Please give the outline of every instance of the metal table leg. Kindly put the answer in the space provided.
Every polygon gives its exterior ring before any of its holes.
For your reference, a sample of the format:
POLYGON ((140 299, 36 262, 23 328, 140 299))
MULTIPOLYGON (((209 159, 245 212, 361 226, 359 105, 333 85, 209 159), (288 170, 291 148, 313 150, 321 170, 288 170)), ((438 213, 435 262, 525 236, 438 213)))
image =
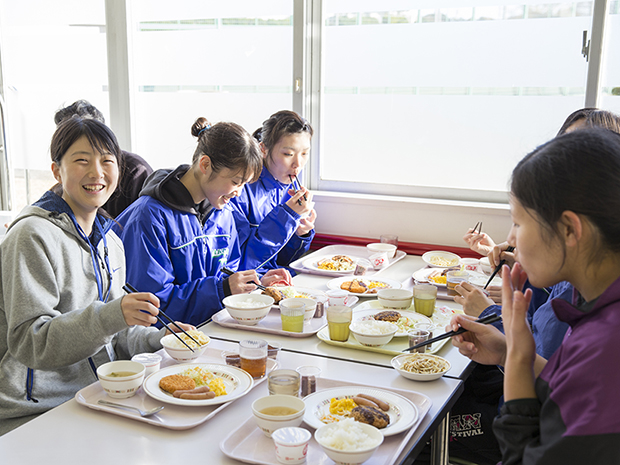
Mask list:
POLYGON ((448 465, 448 449, 449 427, 449 412, 439 425, 434 433, 433 432, 431 443, 431 465, 448 465))

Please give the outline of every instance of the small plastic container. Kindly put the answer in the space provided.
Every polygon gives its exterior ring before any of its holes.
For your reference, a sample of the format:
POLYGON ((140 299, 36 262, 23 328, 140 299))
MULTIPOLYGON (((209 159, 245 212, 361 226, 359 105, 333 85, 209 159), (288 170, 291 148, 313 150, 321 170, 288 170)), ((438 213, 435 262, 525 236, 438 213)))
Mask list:
POLYGON ((271 436, 274 442, 276 451, 276 458, 280 463, 292 465, 305 463, 308 450, 308 445, 312 435, 308 430, 298 427, 285 427, 274 431, 271 436))
POLYGON ((131 361, 142 363, 145 367, 145 377, 159 370, 162 358, 160 355, 153 353, 143 353, 135 355, 131 359, 131 361))

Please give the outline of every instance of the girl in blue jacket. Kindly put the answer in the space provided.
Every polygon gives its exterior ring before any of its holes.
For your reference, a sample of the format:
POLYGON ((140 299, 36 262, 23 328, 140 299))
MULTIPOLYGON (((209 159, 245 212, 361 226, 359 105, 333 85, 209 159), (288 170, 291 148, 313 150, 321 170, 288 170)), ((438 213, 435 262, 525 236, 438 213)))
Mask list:
MULTIPOLYGON (((199 118, 192 127, 192 135, 199 139, 191 165, 182 165, 173 170, 157 170, 147 179, 138 199, 117 218, 116 230, 123 241, 127 256, 127 280, 139 290, 152 292, 159 298, 162 309, 171 317, 197 325, 205 321, 222 308, 222 299, 228 295, 251 292, 260 278, 254 270, 238 272, 229 277, 221 272, 222 266, 237 271, 241 260, 240 245, 229 202, 242 191, 244 184, 259 175, 262 165, 262 159, 257 142, 240 126, 234 123, 218 123, 211 126, 205 118, 199 118)), ((265 286, 288 278, 287 270, 272 270, 260 279, 265 286)))
POLYGON ((308 160, 313 130, 308 122, 293 111, 284 110, 273 114, 253 135, 260 143, 260 147, 263 154, 263 167, 259 179, 245 186, 241 195, 233 200, 234 216, 242 250, 240 269, 248 270, 255 269, 261 272, 286 266, 304 254, 309 248, 314 235, 314 223, 317 215, 313 207, 312 194, 298 182, 297 178, 308 160))

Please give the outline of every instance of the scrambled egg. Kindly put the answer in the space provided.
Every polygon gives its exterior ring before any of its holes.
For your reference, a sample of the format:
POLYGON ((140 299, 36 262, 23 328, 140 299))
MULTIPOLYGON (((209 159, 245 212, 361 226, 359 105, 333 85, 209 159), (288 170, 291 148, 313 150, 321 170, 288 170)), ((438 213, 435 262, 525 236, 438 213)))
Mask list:
POLYGON ((211 391, 213 391, 216 395, 218 397, 222 395, 226 395, 227 394, 226 390, 225 385, 222 379, 216 377, 208 383, 208 385, 211 391))
POLYGON ((351 410, 357 406, 357 405, 352 399, 348 398, 341 399, 331 398, 329 410, 331 414, 336 415, 345 415, 351 412, 351 410))

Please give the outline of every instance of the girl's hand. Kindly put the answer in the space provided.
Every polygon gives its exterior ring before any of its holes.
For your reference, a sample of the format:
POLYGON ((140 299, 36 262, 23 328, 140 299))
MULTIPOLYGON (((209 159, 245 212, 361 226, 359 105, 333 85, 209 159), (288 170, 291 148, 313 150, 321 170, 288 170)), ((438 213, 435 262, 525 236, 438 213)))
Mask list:
MULTIPOLYGON (((183 330, 188 331, 195 330, 196 328, 195 326, 177 321, 175 321, 176 324, 180 326, 183 330)), ((167 325, 176 332, 180 332, 182 331, 175 326, 176 325, 171 324, 167 325)), ((166 335, 167 335, 171 334, 170 330, 166 330, 166 335)))
POLYGON ((463 239, 468 245, 470 249, 484 256, 488 255, 496 245, 492 239, 485 233, 478 233, 473 231, 475 230, 471 229, 463 236, 463 239))
POLYGON ((278 269, 269 270, 261 279, 261 284, 268 287, 269 286, 279 285, 288 286, 292 286, 292 277, 290 273, 287 269, 282 268, 278 269))
POLYGON ((299 236, 303 236, 310 232, 314 227, 314 223, 317 217, 316 212, 313 208, 307 217, 305 217, 300 220, 300 224, 295 232, 299 236))
POLYGON ((298 214, 302 216, 308 215, 313 208, 314 204, 312 201, 313 194, 303 186, 297 191, 291 189, 288 191, 291 197, 286 203, 286 205, 298 214), (304 195, 306 198, 304 201, 304 195))
POLYGON ((259 283, 260 279, 257 274, 255 270, 248 270, 244 271, 240 271, 233 274, 228 278, 230 288, 233 295, 247 293, 251 292, 257 288, 255 283, 259 283))
POLYGON ((157 318, 155 317, 159 312, 160 301, 154 294, 146 292, 140 292, 124 295, 121 300, 121 309, 126 323, 130 326, 139 325, 147 327, 157 323, 157 318))
POLYGON ((534 386, 534 362, 536 358, 536 351, 535 342, 526 318, 528 309, 532 294, 531 289, 527 289, 524 294, 521 290, 527 277, 519 263, 515 263, 511 271, 505 264, 503 268, 503 295, 504 303, 502 308, 504 329, 505 330, 507 351, 506 355, 504 388, 505 400, 536 397, 534 386))
POLYGON ((454 297, 454 302, 461 304, 466 315, 477 317, 488 307, 496 303, 491 299, 480 289, 466 282, 463 282, 455 287, 456 292, 460 295, 454 297))
POLYGON ((488 255, 489 261, 492 267, 497 267, 502 259, 506 260, 507 265, 512 268, 515 261, 515 257, 513 252, 505 252, 509 245, 506 241, 502 243, 494 246, 492 250, 488 255))
POLYGON ((462 354, 474 361, 486 365, 504 365, 506 358, 506 337, 497 329, 491 325, 480 324, 475 322, 476 318, 466 315, 454 315, 447 330, 458 330, 461 326, 469 331, 452 337, 452 343, 459 351, 462 354))

